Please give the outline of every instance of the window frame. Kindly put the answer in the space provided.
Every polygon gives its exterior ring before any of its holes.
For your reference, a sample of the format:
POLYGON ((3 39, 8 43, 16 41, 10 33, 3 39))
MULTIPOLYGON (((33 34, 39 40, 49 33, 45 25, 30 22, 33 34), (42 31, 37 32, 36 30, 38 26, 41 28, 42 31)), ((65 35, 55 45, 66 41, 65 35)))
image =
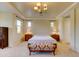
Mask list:
POLYGON ((16 22, 16 29, 18 34, 20 34, 22 29, 21 26, 22 28, 22 21, 19 19, 17 19, 16 22))

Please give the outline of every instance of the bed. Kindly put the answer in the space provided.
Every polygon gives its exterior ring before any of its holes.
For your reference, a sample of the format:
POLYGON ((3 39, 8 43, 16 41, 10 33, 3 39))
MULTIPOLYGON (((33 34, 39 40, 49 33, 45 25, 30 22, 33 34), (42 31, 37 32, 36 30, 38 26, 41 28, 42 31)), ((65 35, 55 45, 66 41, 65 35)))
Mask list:
POLYGON ((29 55, 31 55, 31 52, 53 52, 54 56, 55 55, 55 51, 57 47, 57 41, 49 36, 33 36, 32 38, 28 40, 28 45, 29 51, 29 55))

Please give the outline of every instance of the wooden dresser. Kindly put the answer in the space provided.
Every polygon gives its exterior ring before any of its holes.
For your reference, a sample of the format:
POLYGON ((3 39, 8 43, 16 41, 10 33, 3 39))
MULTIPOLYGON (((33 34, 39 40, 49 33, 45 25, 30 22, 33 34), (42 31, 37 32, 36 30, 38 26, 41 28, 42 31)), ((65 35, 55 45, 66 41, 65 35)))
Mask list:
POLYGON ((25 41, 27 41, 34 36, 31 34, 25 34, 25 41))
POLYGON ((0 48, 1 48, 4 49, 2 48, 8 47, 8 28, 6 27, 0 27, 0 48))
POLYGON ((60 38, 59 34, 53 34, 50 36, 56 40, 56 41, 60 41, 60 38))

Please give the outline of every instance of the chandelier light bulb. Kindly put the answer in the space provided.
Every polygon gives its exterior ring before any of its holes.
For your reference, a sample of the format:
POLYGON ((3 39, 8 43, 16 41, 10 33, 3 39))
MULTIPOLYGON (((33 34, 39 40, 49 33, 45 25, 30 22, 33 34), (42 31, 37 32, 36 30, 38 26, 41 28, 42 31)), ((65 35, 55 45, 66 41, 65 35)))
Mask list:
POLYGON ((42 5, 45 7, 47 7, 47 4, 42 5))
POLYGON ((41 3, 37 3, 37 6, 41 6, 41 3))
POLYGON ((34 10, 38 10, 38 6, 37 8, 35 5, 34 10))

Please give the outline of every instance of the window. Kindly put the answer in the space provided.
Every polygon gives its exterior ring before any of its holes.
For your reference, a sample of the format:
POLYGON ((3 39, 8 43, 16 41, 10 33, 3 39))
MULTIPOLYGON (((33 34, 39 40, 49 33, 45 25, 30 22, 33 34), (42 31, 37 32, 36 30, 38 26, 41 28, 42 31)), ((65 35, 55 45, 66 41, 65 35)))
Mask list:
POLYGON ((51 22, 50 25, 52 27, 54 27, 54 22, 51 22))
POLYGON ((31 21, 28 21, 28 27, 31 27, 31 21))
POLYGON ((17 33, 20 33, 21 31, 21 21, 19 20, 17 20, 17 33))
POLYGON ((27 32, 25 33, 31 33, 31 21, 28 21, 27 24, 27 32))

